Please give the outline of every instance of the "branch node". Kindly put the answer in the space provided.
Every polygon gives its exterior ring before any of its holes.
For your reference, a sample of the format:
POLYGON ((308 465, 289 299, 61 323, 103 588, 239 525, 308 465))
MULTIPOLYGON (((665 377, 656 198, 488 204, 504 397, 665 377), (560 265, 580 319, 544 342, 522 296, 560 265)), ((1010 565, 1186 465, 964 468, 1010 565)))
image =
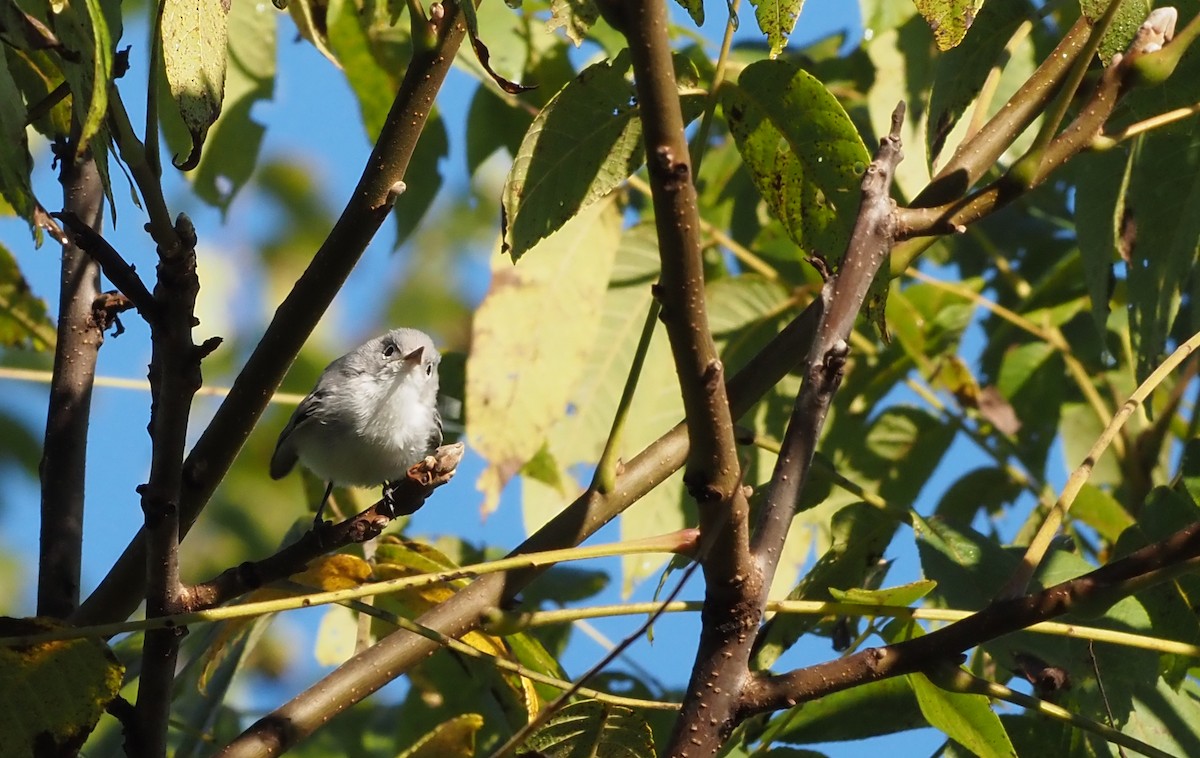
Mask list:
POLYGON ((402 180, 398 180, 388 189, 385 201, 385 208, 393 208, 399 198, 407 189, 406 183, 402 180))

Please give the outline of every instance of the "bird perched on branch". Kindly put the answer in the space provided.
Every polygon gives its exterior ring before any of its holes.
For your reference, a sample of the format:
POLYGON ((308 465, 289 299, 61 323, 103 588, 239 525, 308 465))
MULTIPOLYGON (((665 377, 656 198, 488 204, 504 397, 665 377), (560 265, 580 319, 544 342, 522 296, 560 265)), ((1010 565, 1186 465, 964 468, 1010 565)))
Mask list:
POLYGON ((442 421, 437 407, 439 354, 428 335, 416 329, 398 328, 363 344, 328 365, 309 394, 300 403, 280 435, 270 463, 270 475, 277 480, 288 474, 298 462, 328 483, 314 520, 321 524, 322 512, 335 484, 368 486, 388 483, 406 476, 408 469, 442 444, 442 421))

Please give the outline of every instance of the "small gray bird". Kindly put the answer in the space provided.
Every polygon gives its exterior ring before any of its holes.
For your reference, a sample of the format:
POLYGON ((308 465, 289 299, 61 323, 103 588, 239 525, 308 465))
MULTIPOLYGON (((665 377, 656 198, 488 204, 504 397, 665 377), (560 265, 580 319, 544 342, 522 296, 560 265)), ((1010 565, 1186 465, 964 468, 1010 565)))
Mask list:
POLYGON ((428 335, 418 330, 400 327, 371 340, 332 362, 322 373, 311 393, 301 402, 280 435, 270 463, 270 474, 275 480, 284 477, 298 462, 329 483, 314 520, 318 524, 334 483, 366 486, 390 482, 404 477, 408 469, 442 444, 442 425, 437 406, 439 354, 428 335))

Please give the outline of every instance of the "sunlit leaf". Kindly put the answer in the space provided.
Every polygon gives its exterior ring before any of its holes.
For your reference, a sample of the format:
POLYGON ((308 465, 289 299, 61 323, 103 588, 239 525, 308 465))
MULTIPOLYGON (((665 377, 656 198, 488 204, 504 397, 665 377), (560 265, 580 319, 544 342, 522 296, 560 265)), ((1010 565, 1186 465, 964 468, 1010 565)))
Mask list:
MULTIPOLYGON (((1133 40, 1138 29, 1150 11, 1151 3, 1147 0, 1111 0, 1121 3, 1101 42, 1098 54, 1106 66, 1114 54, 1124 52, 1133 40)), ((1110 0, 1081 0, 1079 4, 1082 11, 1088 19, 1094 22, 1100 19, 1109 8, 1110 0)))
POLYGON ((399 754, 396 758, 470 758, 475 755, 475 739, 484 722, 483 716, 471 713, 455 717, 436 726, 409 748, 399 754))
POLYGON ((930 724, 970 750, 973 754, 982 758, 1013 758, 1017 755, 996 713, 991 708, 985 696, 945 691, 932 683, 924 674, 918 673, 906 677, 916 696, 920 710, 930 724))
POLYGON ((194 178, 194 187, 198 196, 225 211, 254 171, 265 129, 250 116, 256 104, 270 101, 274 94, 277 11, 268 3, 236 2, 230 8, 228 46, 229 65, 225 82, 224 107, 210 130, 208 141, 209 149, 204 152, 194 178))
MULTIPOLYGON (((514 160, 503 194, 503 251, 517 260, 539 241, 556 231, 569 219, 608 194, 646 161, 633 85, 628 79, 631 63, 627 52, 613 60, 594 64, 583 71, 544 107, 531 125, 514 160)), ((699 95, 687 95, 683 101, 686 121, 698 115, 703 100, 699 95)))
POLYGON ((487 460, 493 473, 486 496, 492 504, 501 485, 539 451, 551 426, 568 412, 568 398, 583 370, 601 321, 603 300, 609 273, 620 237, 621 218, 615 200, 594 204, 529 253, 529 259, 516 264, 496 256, 491 290, 475 314, 471 352, 467 365, 467 439, 471 448, 487 460))
POLYGON ((523 747, 547 758, 569 758, 583 754, 601 756, 639 756, 653 754, 653 740, 649 725, 632 709, 592 700, 585 700, 565 706, 544 725, 527 739, 523 747))
MULTIPOLYGON (((966 35, 961 44, 956 43, 949 49, 942 47, 943 34, 935 28, 934 35, 940 48, 948 51, 936 58, 934 76, 930 93, 927 142, 931 159, 936 159, 942 151, 946 139, 970 104, 979 96, 984 82, 994 67, 1013 65, 1002 53, 1017 29, 1034 11, 1028 0, 1004 0, 984 4, 978 0, 955 2, 948 0, 947 4, 978 12, 977 22, 968 29, 960 29, 966 35)), ((993 96, 992 110, 1003 104, 1003 93, 993 96)), ((924 0, 919 5, 933 4, 924 0)))
POLYGON ((56 337, 54 327, 47 313, 46 303, 32 292, 14 257, 4 245, 0 244, 0 346, 26 346, 38 350, 46 350, 52 347, 56 337))
POLYGON ((576 47, 580 46, 587 37, 589 31, 599 18, 599 11, 594 0, 550 0, 551 16, 547 23, 547 31, 553 31, 561 27, 567 36, 576 47))
POLYGON ((736 84, 722 88, 721 103, 738 147, 760 193, 793 240, 807 253, 823 256, 835 270, 844 252, 859 201, 859 184, 870 158, 859 134, 838 102, 819 81, 793 64, 782 61, 762 61, 745 68, 736 84))
POLYGON ((939 49, 945 51, 958 46, 971 28, 984 4, 984 0, 914 0, 917 8, 932 30, 939 49))
MULTIPOLYGON (((106 644, 97 639, 80 639, 20 647, 0 647, 0 731, 4 736, 5 749, 13 755, 69 755, 78 750, 120 688, 124 670, 106 644)), ((47 631, 60 625, 45 620, 0 618, 0 636, 31 634, 47 631)))
POLYGON ((186 160, 176 162, 177 167, 190 169, 197 165, 210 128, 220 115, 224 99, 226 67, 229 52, 227 43, 230 6, 228 0, 163 0, 165 4, 162 16, 162 45, 163 63, 172 98, 191 137, 191 153, 186 160))
POLYGON ((787 44, 788 39, 795 27, 805 0, 751 0, 760 30, 766 35, 772 59, 779 55, 787 44))

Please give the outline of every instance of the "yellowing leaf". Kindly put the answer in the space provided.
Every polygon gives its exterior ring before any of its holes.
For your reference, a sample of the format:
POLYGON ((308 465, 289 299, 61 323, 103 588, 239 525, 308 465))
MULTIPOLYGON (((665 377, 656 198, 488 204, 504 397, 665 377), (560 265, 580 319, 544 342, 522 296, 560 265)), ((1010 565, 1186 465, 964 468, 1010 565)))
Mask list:
POLYGON ((482 480, 488 495, 496 494, 506 481, 540 450, 551 426, 566 413, 569 396, 582 371, 597 334, 608 276, 620 237, 621 216, 614 200, 610 199, 588 207, 556 233, 538 245, 515 267, 506 259, 496 256, 491 288, 476 313, 472 331, 472 350, 467 362, 466 405, 468 445, 488 461, 489 467, 482 480))
POLYGON ((227 35, 230 0, 165 0, 162 28, 163 63, 171 94, 192 140, 192 153, 182 165, 192 169, 198 163, 201 149, 210 127, 220 114, 224 95, 227 51, 227 35))
POLYGON ((963 39, 983 4, 983 0, 915 0, 915 5, 932 29, 938 48, 944 51, 956 47, 963 39))
POLYGON ((397 758, 470 758, 475 755, 475 737, 485 722, 480 714, 469 713, 454 717, 438 725, 423 736, 409 748, 398 755, 397 758))
POLYGON ((293 580, 321 591, 333 591, 360 586, 370 578, 372 573, 371 566, 359 557, 347 554, 334 554, 321 557, 311 563, 305 571, 293 576, 293 580))
MULTIPOLYGON (((120 688, 125 670, 106 644, 93 638, 43 643, 25 647, 0 647, 0 733, 5 755, 72 755, 76 753, 120 688)), ((32 634, 61 627, 60 623, 42 619, 22 619, 0 618, 0 636, 32 634)))

